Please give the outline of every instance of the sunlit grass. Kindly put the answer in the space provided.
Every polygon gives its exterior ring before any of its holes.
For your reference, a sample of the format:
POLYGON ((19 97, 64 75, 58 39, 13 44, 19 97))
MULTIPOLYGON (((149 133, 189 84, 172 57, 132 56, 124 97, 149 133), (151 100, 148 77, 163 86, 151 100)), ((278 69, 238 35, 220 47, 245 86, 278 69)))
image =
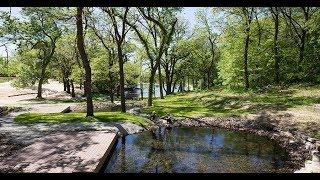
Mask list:
POLYGON ((152 107, 145 108, 143 112, 156 112, 158 115, 162 116, 169 113, 178 116, 194 117, 205 116, 231 116, 233 115, 238 116, 265 111, 282 111, 294 107, 310 105, 320 103, 320 96, 314 94, 320 94, 320 87, 300 87, 298 88, 291 88, 283 90, 271 90, 263 92, 243 91, 235 91, 220 89, 215 89, 211 91, 184 93, 166 96, 165 99, 155 99, 152 107))
POLYGON ((139 125, 141 124, 145 126, 149 124, 151 122, 147 119, 139 116, 137 116, 127 113, 123 113, 116 111, 118 112, 98 112, 94 113, 94 117, 86 117, 86 113, 27 113, 19 115, 15 117, 14 122, 17 123, 65 123, 86 122, 130 122, 139 125))

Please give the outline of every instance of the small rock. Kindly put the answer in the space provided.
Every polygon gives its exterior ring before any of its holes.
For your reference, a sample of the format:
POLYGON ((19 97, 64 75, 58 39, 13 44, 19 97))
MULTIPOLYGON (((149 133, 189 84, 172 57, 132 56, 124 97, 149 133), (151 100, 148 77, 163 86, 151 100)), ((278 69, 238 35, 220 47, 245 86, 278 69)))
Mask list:
POLYGON ((286 137, 292 139, 294 138, 292 134, 293 133, 281 131, 281 133, 280 131, 281 135, 286 137))
POLYGON ((315 145, 314 144, 310 142, 306 142, 306 149, 310 151, 314 149, 315 147, 315 145))
POLYGON ((313 143, 317 142, 316 141, 316 139, 314 138, 308 138, 307 141, 313 143))

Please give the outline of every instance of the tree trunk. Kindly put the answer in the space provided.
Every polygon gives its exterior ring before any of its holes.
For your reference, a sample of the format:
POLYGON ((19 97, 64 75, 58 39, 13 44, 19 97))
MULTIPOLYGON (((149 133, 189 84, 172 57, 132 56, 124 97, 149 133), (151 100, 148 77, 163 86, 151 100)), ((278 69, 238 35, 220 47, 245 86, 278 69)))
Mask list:
POLYGON ((83 66, 85 70, 85 85, 84 87, 86 96, 87 108, 87 116, 93 116, 93 106, 91 88, 91 70, 90 63, 87 56, 86 51, 85 53, 84 40, 83 34, 82 19, 83 7, 77 7, 76 26, 77 24, 77 48, 78 46, 79 53, 83 62, 83 66))
POLYGON ((75 93, 73 80, 70 81, 71 85, 71 96, 74 97, 75 97, 75 93))
POLYGON ((176 88, 176 81, 174 81, 172 91, 171 93, 174 93, 176 88))
POLYGON ((141 95, 141 100, 143 100, 143 83, 142 82, 140 83, 141 93, 140 91, 141 95))
POLYGON ((64 77, 63 76, 63 81, 64 91, 66 91, 66 81, 64 77))
POLYGON ((172 83, 170 81, 170 71, 169 70, 165 70, 166 74, 166 95, 170 95, 172 92, 171 87, 172 83))
POLYGON ((302 30, 301 43, 299 49, 299 57, 298 68, 298 72, 301 72, 302 71, 302 67, 301 63, 303 62, 304 58, 305 41, 306 37, 306 30, 302 30))
POLYGON ((192 79, 192 91, 194 91, 195 83, 195 81, 193 77, 192 79))
POLYGON ((42 86, 45 76, 45 72, 47 65, 47 64, 44 60, 41 71, 41 76, 38 83, 38 87, 37 98, 42 99, 42 86))
MULTIPOLYGON (((274 53, 275 59, 274 57, 275 63, 275 83, 278 84, 280 83, 280 79, 279 66, 279 62, 278 45, 278 41, 279 25, 279 17, 278 12, 276 12, 274 17, 274 26, 275 30, 274 37, 274 53)), ((275 10, 277 11, 277 9, 275 10)))
POLYGON ((111 103, 114 103, 114 94, 113 89, 110 93, 110 99, 111 103))
POLYGON ((161 69, 160 64, 159 62, 158 68, 159 80, 159 84, 160 88, 159 86, 160 94, 160 98, 163 99, 164 99, 163 93, 162 82, 161 69))
POLYGON ((70 82, 68 78, 66 78, 66 91, 69 95, 71 93, 70 90, 70 82))
POLYGON ((187 77, 187 85, 188 87, 187 86, 188 91, 190 91, 189 84, 189 74, 187 77))
POLYGON ((249 81, 248 66, 248 56, 249 40, 249 30, 250 30, 247 26, 246 33, 245 41, 244 56, 244 72, 245 88, 248 89, 249 87, 249 81))
POLYGON ((119 66, 120 82, 120 87, 121 103, 121 110, 122 112, 126 112, 125 100, 124 85, 124 78, 123 61, 123 56, 121 46, 122 45, 118 44, 118 50, 119 66))
POLYGON ((148 106, 152 106, 152 102, 153 98, 152 99, 153 94, 153 90, 154 82, 155 72, 156 72, 154 68, 153 70, 152 68, 151 73, 149 80, 149 85, 148 100, 148 106))
POLYGON ((39 80, 38 84, 37 93, 37 97, 38 99, 42 99, 42 86, 44 78, 45 77, 41 77, 39 80))

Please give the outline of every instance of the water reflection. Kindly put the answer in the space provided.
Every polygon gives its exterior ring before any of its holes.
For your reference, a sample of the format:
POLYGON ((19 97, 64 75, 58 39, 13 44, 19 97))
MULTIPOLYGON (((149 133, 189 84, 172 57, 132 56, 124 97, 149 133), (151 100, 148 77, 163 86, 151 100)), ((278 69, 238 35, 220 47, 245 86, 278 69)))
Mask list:
POLYGON ((105 172, 128 172, 130 173, 137 172, 169 173, 180 172, 188 173, 199 172, 288 172, 287 154, 273 141, 263 137, 256 136, 251 134, 240 132, 236 132, 219 129, 199 128, 176 128, 168 129, 160 128, 153 134, 150 132, 145 132, 138 134, 126 136, 118 141, 116 149, 107 166, 105 172))

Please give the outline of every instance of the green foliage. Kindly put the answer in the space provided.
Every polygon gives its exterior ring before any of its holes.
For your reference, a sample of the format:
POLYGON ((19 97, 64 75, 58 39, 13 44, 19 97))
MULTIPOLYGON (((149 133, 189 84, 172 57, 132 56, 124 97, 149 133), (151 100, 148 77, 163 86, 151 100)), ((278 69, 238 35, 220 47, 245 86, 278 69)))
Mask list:
POLYGON ((9 57, 8 59, 3 57, 0 57, 0 77, 15 77, 18 72, 18 67, 19 67, 21 62, 19 61, 17 57, 9 57))
MULTIPOLYGON (((278 45, 280 62, 279 63, 280 81, 284 84, 302 83, 313 84, 319 83, 320 64, 318 51, 319 43, 318 37, 319 33, 318 23, 319 13, 318 9, 313 9, 310 13, 310 18, 306 25, 309 26, 306 37, 305 44, 304 59, 299 66, 299 49, 297 45, 297 38, 292 27, 288 25, 289 20, 280 12, 279 25, 278 45), (298 69, 300 65, 302 68, 298 69)), ((259 19, 254 18, 250 26, 250 36, 248 58, 248 65, 250 86, 254 89, 260 89, 275 84, 275 75, 273 43, 274 43, 274 23, 271 14, 267 14, 267 8, 256 8, 255 12, 260 13, 259 19)), ((244 43, 244 30, 246 25, 243 23, 236 23, 240 21, 235 14, 242 12, 234 10, 233 14, 229 15, 229 19, 224 28, 219 42, 220 42, 221 57, 218 63, 219 76, 222 80, 224 85, 233 88, 240 88, 244 86, 244 65, 243 61, 244 43)), ((297 22, 304 26, 303 16, 300 12, 299 8, 292 8, 293 16, 297 22)), ((232 11, 229 9, 222 12, 227 12, 232 11)))
MULTIPOLYGON (((37 59, 37 56, 38 50, 33 50, 29 51, 21 51, 21 53, 17 55, 18 61, 22 63, 18 64, 17 71, 15 82, 14 80, 14 85, 18 87, 25 87, 34 85, 41 75, 41 68, 40 68, 42 63, 41 60, 37 59)), ((45 75, 45 81, 47 80, 50 75, 50 71, 47 71, 45 75)))

